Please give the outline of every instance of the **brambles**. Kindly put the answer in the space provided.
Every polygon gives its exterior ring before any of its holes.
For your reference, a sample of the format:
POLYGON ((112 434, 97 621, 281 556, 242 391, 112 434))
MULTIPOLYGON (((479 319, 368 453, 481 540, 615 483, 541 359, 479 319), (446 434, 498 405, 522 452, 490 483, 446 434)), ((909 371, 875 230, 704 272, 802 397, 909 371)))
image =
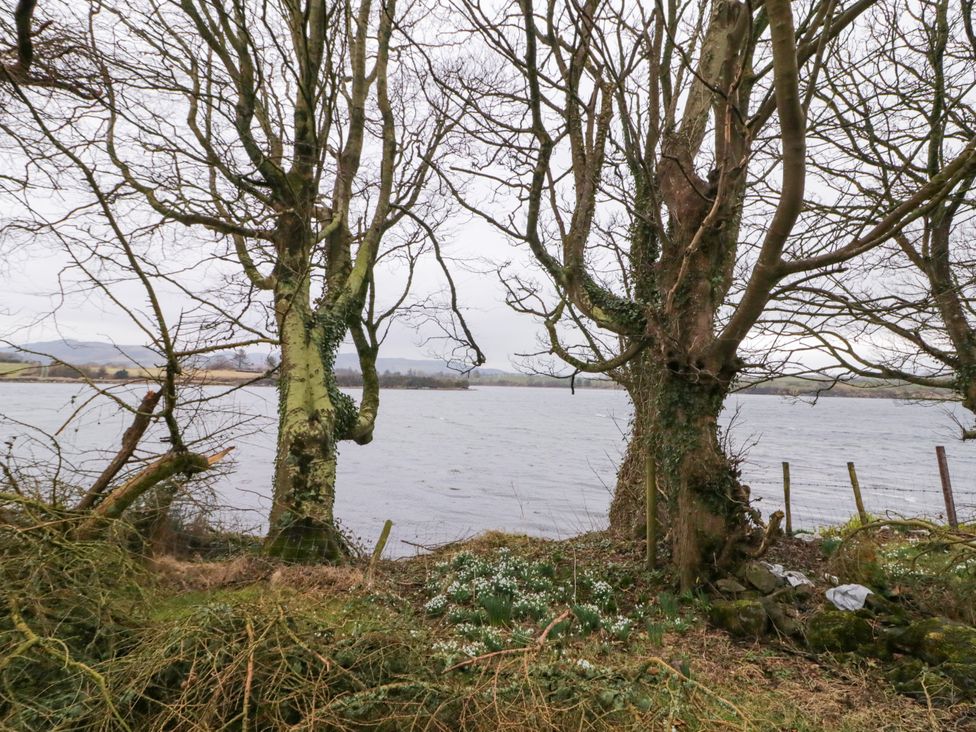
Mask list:
POLYGON ((976 624, 976 609, 972 600, 976 595, 976 532, 972 527, 962 526, 957 531, 918 519, 904 520, 876 520, 862 527, 856 525, 838 534, 839 543, 831 556, 832 570, 842 579, 866 584, 879 591, 890 593, 922 613, 942 615, 971 624, 976 624))
POLYGON ((80 517, 5 493, 0 497, 0 585, 3 589, 0 619, 0 727, 21 730, 84 729, 93 717, 102 717, 125 730, 105 676, 108 665, 129 652, 133 627, 138 625, 153 581, 123 544, 129 533, 117 524, 113 540, 71 541, 65 536, 80 517))

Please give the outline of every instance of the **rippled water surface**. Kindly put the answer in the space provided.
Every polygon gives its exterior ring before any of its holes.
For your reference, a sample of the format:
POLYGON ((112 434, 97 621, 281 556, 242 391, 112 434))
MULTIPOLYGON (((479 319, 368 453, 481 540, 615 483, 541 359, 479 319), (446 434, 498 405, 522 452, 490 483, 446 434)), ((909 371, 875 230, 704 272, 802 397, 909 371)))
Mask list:
MULTIPOLYGON (((412 543, 435 544, 493 528, 549 536, 564 536, 603 526, 630 413, 628 400, 622 391, 527 388, 483 387, 466 391, 384 391, 374 442, 366 446, 342 444, 336 512, 348 528, 371 544, 387 517, 396 522, 391 552, 413 552, 412 543)), ((825 398, 814 406, 775 396, 749 395, 732 398, 723 423, 738 409, 731 442, 748 451, 742 472, 765 514, 782 504, 782 460, 791 462, 794 526, 810 528, 847 519, 854 510, 847 474, 846 461, 855 461, 868 511, 939 515, 944 511, 934 450, 936 444, 946 445, 959 512, 968 515, 976 512, 976 444, 960 444, 946 408, 876 399, 825 398)), ((234 469, 214 486, 228 518, 260 531, 269 505, 276 405, 272 388, 253 388, 220 398, 222 412, 204 417, 208 425, 230 427, 241 413, 250 417, 244 432, 228 433, 224 441, 236 445, 234 469)), ((0 384, 0 437, 24 433, 25 428, 10 421, 18 420, 54 433, 88 395, 70 384, 5 384, 0 384)), ((96 470, 105 459, 73 460, 88 448, 117 445, 125 422, 108 407, 88 404, 75 424, 58 435, 64 455, 78 469, 96 470)), ((48 455, 40 445, 19 438, 13 450, 48 455)))

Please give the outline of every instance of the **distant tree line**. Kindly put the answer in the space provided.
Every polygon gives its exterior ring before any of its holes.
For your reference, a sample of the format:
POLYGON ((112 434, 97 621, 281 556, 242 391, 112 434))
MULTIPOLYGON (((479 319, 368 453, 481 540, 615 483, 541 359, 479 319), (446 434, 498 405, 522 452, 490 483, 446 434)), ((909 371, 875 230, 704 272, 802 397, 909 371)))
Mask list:
MULTIPOLYGON (((381 388, 418 389, 468 389, 469 381, 462 377, 453 377, 441 374, 421 374, 413 372, 403 373, 386 371, 377 376, 381 388)), ((360 372, 349 369, 336 370, 336 382, 339 387, 362 387, 364 378, 360 372)))
POLYGON ((46 366, 34 363, 23 362, 27 368, 23 370, 23 376, 42 376, 46 378, 69 379, 91 379, 95 380, 114 379, 127 379, 131 377, 129 369, 103 365, 75 365, 64 363, 57 363, 46 366))

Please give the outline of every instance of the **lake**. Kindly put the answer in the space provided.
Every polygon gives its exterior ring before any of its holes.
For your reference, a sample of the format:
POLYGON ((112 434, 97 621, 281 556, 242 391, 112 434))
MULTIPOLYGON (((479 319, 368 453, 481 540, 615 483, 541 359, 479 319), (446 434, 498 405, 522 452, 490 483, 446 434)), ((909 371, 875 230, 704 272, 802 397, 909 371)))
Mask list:
MULTIPOLYGON (((630 407, 624 391, 604 390, 500 387, 480 387, 465 391, 385 390, 374 441, 366 447, 344 442, 340 449, 336 513, 345 526, 371 546, 386 518, 395 523, 388 553, 414 553, 414 544, 431 545, 494 529, 560 538, 604 526, 616 469, 624 450, 630 407)), ((731 443, 747 452, 742 473, 765 515, 782 506, 782 460, 791 462, 794 527, 807 529, 847 520, 855 510, 845 463, 855 461, 868 512, 939 516, 944 512, 934 446, 946 445, 959 515, 976 514, 976 444, 962 444, 949 414, 962 415, 958 407, 932 406, 881 399, 823 398, 815 405, 771 395, 733 396, 722 421, 726 426, 735 412, 731 443)), ((224 520, 238 527, 262 532, 270 500, 276 407, 274 388, 258 387, 223 395, 201 420, 212 429, 226 430, 219 443, 236 445, 233 468, 212 486, 224 520), (242 415, 249 421, 235 427, 242 415)), ((67 475, 99 470, 127 424, 103 399, 84 404, 89 395, 77 384, 0 384, 0 439, 28 432, 12 419, 54 433, 76 409, 80 416, 58 436, 67 475), (103 450, 99 456, 79 457, 95 447, 103 450)), ((51 456, 38 432, 34 442, 19 437, 12 448, 15 455, 51 456)), ((132 404, 145 389, 132 384, 120 390, 132 404)), ((210 396, 227 390, 219 386, 203 389, 210 396)))

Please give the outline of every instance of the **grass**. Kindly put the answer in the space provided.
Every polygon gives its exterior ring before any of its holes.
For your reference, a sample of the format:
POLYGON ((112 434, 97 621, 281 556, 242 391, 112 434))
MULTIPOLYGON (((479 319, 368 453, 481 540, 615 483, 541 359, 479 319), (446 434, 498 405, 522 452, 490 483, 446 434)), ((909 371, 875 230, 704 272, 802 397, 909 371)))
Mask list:
POLYGON ((6 362, 0 361, 0 378, 11 376, 24 375, 29 375, 33 372, 38 371, 35 365, 26 363, 6 362))
POLYGON ((930 709, 894 693, 877 668, 822 663, 790 645, 740 644, 704 625, 705 597, 673 595, 664 577, 642 571, 640 549, 595 533, 562 543, 494 534, 411 560, 382 562, 370 584, 362 567, 290 567, 243 555, 223 562, 144 561, 130 555, 122 542, 78 543, 63 538, 70 515, 38 511, 31 519, 0 522, 0 583, 4 588, 0 634, 0 729, 43 730, 414 730, 930 730, 962 721, 966 709, 930 709))
MULTIPOLYGON (((250 381, 260 378, 262 374, 250 371, 240 371, 232 369, 192 369, 188 371, 192 380, 201 383, 234 383, 250 381)), ((163 370, 159 368, 147 368, 135 366, 107 366, 107 379, 115 379, 114 373, 125 370, 127 375, 125 380, 137 380, 146 379, 158 382, 162 377, 163 370)), ((35 364, 0 362, 0 379, 20 377, 33 380, 41 380, 41 368, 35 364)), ((64 376, 53 380, 81 381, 83 377, 73 376, 64 376)), ((98 381, 100 377, 91 377, 98 381)))

